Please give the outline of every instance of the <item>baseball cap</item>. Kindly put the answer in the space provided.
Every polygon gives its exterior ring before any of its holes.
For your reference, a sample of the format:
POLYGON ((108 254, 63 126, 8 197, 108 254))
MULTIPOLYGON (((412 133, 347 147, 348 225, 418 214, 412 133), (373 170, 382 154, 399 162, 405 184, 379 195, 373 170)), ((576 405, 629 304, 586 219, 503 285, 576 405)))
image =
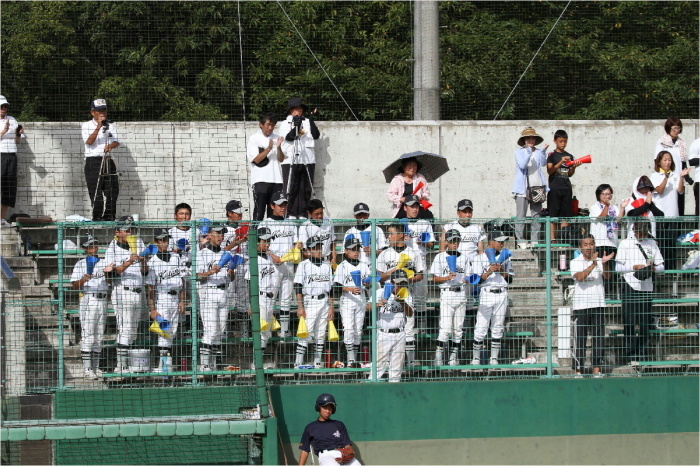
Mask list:
POLYGON ((461 235, 459 231, 455 229, 451 229, 446 231, 445 236, 445 240, 448 242, 459 240, 461 241, 461 235))
POLYGON ((323 241, 318 235, 316 235, 309 237, 306 241, 306 248, 309 249, 314 248, 320 245, 322 245, 323 241))
POLYGON ((132 228, 134 220, 132 216, 128 215, 124 215, 126 216, 121 216, 118 220, 116 224, 116 229, 122 231, 126 231, 132 228))
POLYGON ((236 200, 230 200, 226 205, 226 211, 229 212, 238 213, 238 214, 242 213, 242 204, 240 201, 236 200))
POLYGON ((288 201, 285 194, 281 191, 277 191, 272 195, 271 202, 275 204, 280 205, 288 201))
POLYGON ((344 245, 345 249, 351 249, 362 246, 362 243, 360 239, 355 237, 352 234, 345 239, 344 245))
POLYGON ((94 236, 88 235, 87 236, 81 237, 80 242, 82 248, 83 246, 83 248, 99 244, 99 241, 94 236))
POLYGON ((259 239, 262 240, 267 241, 271 239, 272 237, 272 233, 270 229, 266 227, 262 227, 257 229, 257 234, 259 239))
POLYGON ((420 198, 416 195, 410 195, 406 197, 405 200, 404 204, 410 206, 412 205, 420 202, 420 198))
POLYGON ((489 241, 505 241, 510 237, 501 231, 493 231, 489 232, 488 237, 489 241))
POLYGON ((10 105, 5 96, 1 95, 0 96, 0 106, 3 105, 10 105))
POLYGON ((473 205, 471 200, 465 199, 461 199, 463 200, 460 200, 457 206, 457 209, 461 211, 462 210, 468 209, 473 210, 473 205))
POLYGON ((639 180, 637 186, 637 190, 641 189, 646 187, 647 188, 654 190, 655 188, 647 176, 641 176, 639 180))
POLYGON ((90 107, 91 110, 106 110, 107 108, 107 104, 105 99, 96 99, 91 102, 90 107))
POLYGON ((171 237, 170 236, 170 234, 168 230, 164 228, 155 228, 154 231, 153 236, 154 240, 160 240, 171 237))
POLYGON ((227 228, 225 226, 221 225, 215 225, 210 227, 210 232, 221 233, 219 234, 224 234, 227 232, 227 228))
POLYGON ((396 270, 390 275, 389 279, 392 283, 396 285, 400 285, 402 284, 407 285, 408 283, 408 278, 406 272, 403 270, 396 270))
POLYGON ((358 203, 353 207, 354 214, 366 213, 369 214, 369 208, 367 204, 363 203, 358 203))

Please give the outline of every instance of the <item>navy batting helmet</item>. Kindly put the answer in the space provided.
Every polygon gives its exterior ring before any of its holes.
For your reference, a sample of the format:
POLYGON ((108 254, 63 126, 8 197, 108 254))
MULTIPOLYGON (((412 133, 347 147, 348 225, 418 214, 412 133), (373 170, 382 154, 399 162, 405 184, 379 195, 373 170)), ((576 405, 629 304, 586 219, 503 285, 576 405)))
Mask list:
POLYGON ((333 404, 333 413, 335 413, 337 407, 335 399, 332 394, 324 393, 319 395, 316 401, 315 408, 316 412, 320 411, 320 407, 329 404, 333 404))

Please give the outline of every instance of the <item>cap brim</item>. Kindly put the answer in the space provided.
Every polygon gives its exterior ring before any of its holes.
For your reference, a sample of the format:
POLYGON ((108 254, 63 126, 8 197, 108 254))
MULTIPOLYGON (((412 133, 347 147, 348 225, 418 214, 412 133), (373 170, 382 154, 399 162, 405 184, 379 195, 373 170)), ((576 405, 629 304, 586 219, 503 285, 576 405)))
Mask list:
POLYGON ((358 210, 354 212, 354 214, 358 214, 363 213, 369 214, 370 213, 369 210, 361 209, 363 210, 358 210))
POLYGON ((408 206, 412 206, 416 204, 420 204, 419 201, 412 201, 404 203, 404 204, 408 206))
POLYGON ((288 203, 288 200, 286 199, 281 199, 272 202, 273 204, 280 205, 284 203, 288 203))
POLYGON ((491 241, 496 241, 500 242, 508 240, 509 236, 501 236, 491 239, 491 241))

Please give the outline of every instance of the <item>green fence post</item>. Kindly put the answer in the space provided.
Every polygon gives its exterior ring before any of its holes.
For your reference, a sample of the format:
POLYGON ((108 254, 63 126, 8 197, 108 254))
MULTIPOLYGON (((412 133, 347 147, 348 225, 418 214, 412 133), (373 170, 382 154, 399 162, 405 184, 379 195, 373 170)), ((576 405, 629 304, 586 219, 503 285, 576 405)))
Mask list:
POLYGON ((553 339, 552 330, 552 249, 551 251, 552 245, 550 234, 551 230, 551 219, 547 218, 545 221, 545 232, 546 252, 545 256, 546 268, 545 277, 546 275, 546 327, 547 361, 547 372, 546 377, 553 377, 552 352, 552 337, 553 339))
POLYGON ((277 421, 277 417, 270 417, 265 420, 265 435, 263 439, 263 457, 262 464, 267 465, 275 465, 279 464, 278 455, 278 442, 277 421))
POLYGON ((64 343, 63 339, 64 325, 65 299, 65 290, 63 285, 64 273, 63 241, 64 237, 63 224, 59 222, 57 233, 57 246, 58 254, 57 261, 59 282, 58 285, 58 369, 58 385, 59 389, 63 389, 65 384, 64 353, 64 343))
MULTIPOLYGON (((249 266, 250 276, 250 303, 252 312, 251 319, 251 325, 253 341, 253 358, 255 366, 255 373, 256 385, 262 418, 268 418, 269 414, 269 406, 264 374, 262 349, 261 340, 261 330, 259 302, 259 275, 257 249, 258 243, 257 230, 252 224, 248 231, 248 248, 250 260, 249 266)), ((271 321, 268 325, 272 325, 271 321)))
POLYGON ((192 368, 192 384, 198 384, 197 366, 198 360, 198 346, 197 342, 198 338, 198 286, 196 269, 197 263, 197 252, 199 249, 199 244, 197 236, 197 222, 193 220, 190 224, 190 229, 191 233, 190 238, 191 268, 191 295, 192 299, 191 306, 191 312, 192 358, 191 362, 192 368))
POLYGON ((375 276, 379 274, 376 269, 376 220, 371 218, 371 248, 370 252, 371 258, 371 288, 371 334, 370 343, 372 351, 372 361, 370 374, 371 374, 370 380, 373 382, 377 381, 377 325, 377 307, 376 298, 377 284, 375 276))

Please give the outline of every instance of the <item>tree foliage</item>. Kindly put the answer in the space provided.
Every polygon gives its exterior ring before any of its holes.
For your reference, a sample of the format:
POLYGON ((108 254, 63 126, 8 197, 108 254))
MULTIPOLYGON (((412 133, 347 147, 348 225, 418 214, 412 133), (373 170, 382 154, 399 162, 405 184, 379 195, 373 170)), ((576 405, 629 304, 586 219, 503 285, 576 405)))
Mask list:
MULTIPOLYGON (((85 119, 90 99, 105 97, 121 120, 227 120, 253 119, 260 111, 284 112, 287 98, 298 95, 321 110, 322 120, 404 120, 412 118, 412 53, 413 3, 408 1, 304 2, 104 2, 4 1, 2 5, 2 90, 24 121, 72 121, 85 119)), ((672 113, 685 118, 698 118, 698 8, 695 2, 572 2, 546 42, 542 43, 567 3, 561 2, 459 2, 440 2, 440 38, 441 114, 443 119, 493 119, 510 94, 499 119, 593 119, 664 118, 672 113), (540 46, 540 51, 518 85, 514 87, 540 46)))

